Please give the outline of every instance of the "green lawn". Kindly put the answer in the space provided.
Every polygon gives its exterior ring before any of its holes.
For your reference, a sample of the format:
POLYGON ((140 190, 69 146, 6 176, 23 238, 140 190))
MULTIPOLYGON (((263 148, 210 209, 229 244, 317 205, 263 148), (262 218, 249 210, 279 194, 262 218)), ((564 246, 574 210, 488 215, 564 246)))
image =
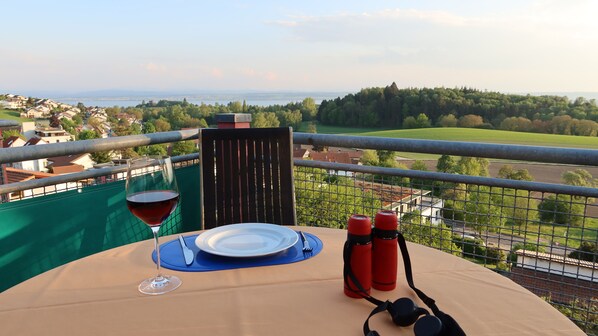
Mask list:
POLYGON ((20 116, 20 112, 12 110, 0 109, 0 119, 11 120, 13 120, 21 122, 27 121, 31 121, 30 119, 26 118, 21 118, 20 116))
MULTIPOLYGON (((539 146, 579 148, 587 148, 594 149, 598 148, 598 137, 573 136, 535 133, 517 132, 494 130, 463 128, 433 128, 417 129, 395 130, 385 130, 366 128, 334 127, 330 126, 318 125, 317 128, 318 133, 329 134, 340 134, 397 138, 455 141, 509 144, 539 146)), ((440 155, 416 153, 406 153, 400 152, 399 156, 411 159, 419 159, 426 160, 437 159, 440 155)))
MULTIPOLYGON (((356 134, 358 135, 365 132, 373 132, 380 131, 380 128, 356 128, 352 127, 332 126, 317 124, 317 133, 326 134, 356 134)), ((307 128, 308 122, 302 122, 299 132, 306 132, 307 128)))
POLYGON ((475 142, 511 144, 558 147, 598 148, 598 137, 573 136, 535 133, 517 132, 506 131, 463 128, 429 128, 425 129, 394 130, 378 131, 364 131, 359 135, 401 138, 439 140, 475 142))
POLYGON ((505 229, 502 230, 503 233, 514 234, 519 236, 536 245, 538 242, 547 244, 551 242, 557 242, 562 246, 567 246, 574 249, 579 247, 581 241, 596 241, 598 230, 598 219, 587 217, 584 222, 583 227, 571 227, 555 225, 541 224, 528 224, 524 229, 524 231, 517 228, 505 229))

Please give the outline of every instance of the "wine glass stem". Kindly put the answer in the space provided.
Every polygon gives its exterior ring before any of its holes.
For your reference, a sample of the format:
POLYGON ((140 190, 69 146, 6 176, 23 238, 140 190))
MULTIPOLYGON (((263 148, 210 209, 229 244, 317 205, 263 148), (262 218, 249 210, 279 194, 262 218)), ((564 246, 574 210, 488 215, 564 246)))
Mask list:
POLYGON ((161 272, 161 262, 160 255, 159 242, 158 233, 160 228, 159 226, 157 227, 151 227, 152 233, 153 233, 155 246, 156 256, 157 275, 155 279, 156 282, 159 282, 163 280, 163 278, 161 272))

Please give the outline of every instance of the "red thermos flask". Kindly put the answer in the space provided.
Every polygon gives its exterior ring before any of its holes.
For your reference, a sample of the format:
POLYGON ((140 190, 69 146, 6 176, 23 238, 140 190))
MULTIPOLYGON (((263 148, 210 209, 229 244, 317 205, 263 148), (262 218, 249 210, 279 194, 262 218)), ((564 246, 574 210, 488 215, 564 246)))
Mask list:
POLYGON ((361 286, 365 293, 358 288, 350 278, 346 276, 344 283, 344 294, 353 298, 362 298, 366 295, 369 295, 371 290, 372 272, 371 264, 372 260, 371 227, 371 221, 369 217, 364 215, 352 215, 348 221, 348 234, 345 248, 350 249, 350 257, 345 267, 350 266, 351 271, 361 286))
POLYGON ((385 291, 393 290, 396 286, 398 253, 397 244, 397 216, 393 211, 387 210, 381 210, 376 214, 374 222, 372 250, 372 285, 374 289, 385 291))

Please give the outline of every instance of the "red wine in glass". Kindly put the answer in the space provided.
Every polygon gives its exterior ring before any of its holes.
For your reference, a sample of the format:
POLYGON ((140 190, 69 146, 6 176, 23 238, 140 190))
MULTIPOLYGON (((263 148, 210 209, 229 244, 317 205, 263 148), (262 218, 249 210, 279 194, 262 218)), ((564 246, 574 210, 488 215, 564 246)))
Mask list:
POLYGON ((161 226, 176 208, 179 200, 179 194, 171 159, 167 157, 152 158, 148 157, 143 157, 138 159, 128 160, 126 187, 126 196, 127 206, 131 213, 148 225, 154 235, 154 245, 156 253, 156 261, 157 275, 141 282, 138 287, 141 293, 152 295, 164 294, 179 287, 181 283, 180 279, 173 275, 162 275, 160 266, 159 231, 161 226))
POLYGON ((135 193, 127 196, 127 205, 132 214, 139 218, 145 223, 151 227, 160 226, 163 222, 175 209, 179 199, 179 195, 177 192, 170 190, 158 190, 154 191, 147 191, 135 193))

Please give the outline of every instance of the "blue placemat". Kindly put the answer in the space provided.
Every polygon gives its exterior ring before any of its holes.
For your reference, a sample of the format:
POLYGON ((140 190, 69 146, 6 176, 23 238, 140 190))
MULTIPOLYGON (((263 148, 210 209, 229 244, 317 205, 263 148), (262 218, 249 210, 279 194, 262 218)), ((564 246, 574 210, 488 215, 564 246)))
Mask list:
MULTIPOLYGON (((167 242, 160 245, 161 261, 161 267, 179 271, 199 272, 265 266, 292 263, 305 260, 318 254, 323 249, 323 243, 317 236, 304 232, 313 250, 310 255, 304 255, 302 248, 302 240, 299 238, 296 244, 284 251, 269 256, 245 258, 224 257, 210 254, 200 250, 195 244, 195 240, 198 235, 183 236, 187 246, 195 253, 195 259, 192 265, 187 266, 184 261, 184 257, 179 243, 178 238, 167 242)), ((153 261, 156 262, 156 254, 154 250, 152 254, 153 261)))

